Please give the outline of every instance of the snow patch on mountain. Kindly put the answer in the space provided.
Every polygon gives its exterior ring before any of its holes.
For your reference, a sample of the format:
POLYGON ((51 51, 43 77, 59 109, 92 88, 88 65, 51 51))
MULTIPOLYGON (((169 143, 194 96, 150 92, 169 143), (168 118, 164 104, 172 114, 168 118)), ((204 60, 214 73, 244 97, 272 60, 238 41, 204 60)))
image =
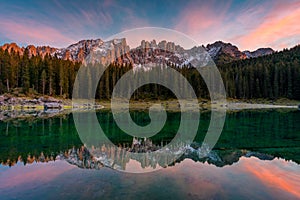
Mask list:
POLYGON ((126 38, 117 38, 108 41, 104 41, 100 39, 90 40, 82 40, 65 48, 58 49, 46 46, 37 47, 30 45, 26 47, 20 47, 13 43, 1 46, 2 50, 14 51, 22 55, 24 54, 25 50, 28 50, 30 56, 35 55, 33 56, 39 55, 44 56, 48 54, 52 56, 56 56, 61 59, 69 60, 78 62, 89 63, 101 63, 105 65, 115 62, 120 64, 129 63, 136 65, 137 69, 141 66, 151 63, 162 64, 170 63, 182 67, 186 65, 190 65, 198 67, 207 65, 212 60, 217 61, 221 55, 229 56, 230 57, 229 61, 268 55, 275 52, 270 48, 261 48, 253 52, 247 51, 242 52, 234 45, 220 41, 204 46, 196 46, 190 49, 186 49, 172 42, 164 40, 157 43, 155 40, 149 41, 142 40, 139 47, 130 49, 126 42, 126 38))

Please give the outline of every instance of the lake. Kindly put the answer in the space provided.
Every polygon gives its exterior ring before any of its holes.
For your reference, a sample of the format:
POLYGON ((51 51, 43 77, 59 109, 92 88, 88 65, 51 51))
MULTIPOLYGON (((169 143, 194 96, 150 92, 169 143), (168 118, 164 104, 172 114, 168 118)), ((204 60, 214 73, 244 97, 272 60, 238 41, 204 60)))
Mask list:
MULTIPOLYGON (((184 151, 178 159, 172 160, 170 156, 163 154, 149 158, 147 153, 158 152, 161 147, 170 143, 175 136, 180 123, 181 114, 176 112, 167 112, 167 123, 158 134, 147 139, 135 138, 123 132, 114 122, 112 113, 108 111, 97 112, 97 118, 106 136, 112 143, 102 144, 98 148, 94 146, 88 148, 84 146, 76 130, 72 114, 67 114, 54 117, 35 117, 20 119, 7 118, 0 122, 0 199, 82 199, 86 198, 95 199, 254 199, 300 199, 300 112, 295 110, 274 109, 272 110, 247 110, 227 113, 225 124, 221 135, 213 150, 204 154, 200 149, 207 130, 210 120, 210 112, 201 113, 199 127, 196 137, 188 146, 184 144, 184 151), (131 153, 143 153, 147 156, 141 158, 130 157, 131 153), (126 173, 129 171, 134 172, 141 169, 148 173, 126 173)), ((138 125, 145 126, 150 122, 148 113, 143 111, 131 111, 131 116, 138 125)))

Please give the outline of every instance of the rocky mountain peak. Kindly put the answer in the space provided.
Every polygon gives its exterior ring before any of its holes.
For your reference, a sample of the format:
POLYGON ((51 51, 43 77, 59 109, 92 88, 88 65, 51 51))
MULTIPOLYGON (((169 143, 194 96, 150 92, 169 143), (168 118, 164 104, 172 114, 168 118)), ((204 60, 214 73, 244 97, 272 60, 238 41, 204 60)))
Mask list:
POLYGON ((16 43, 4 44, 1 48, 8 51, 10 53, 13 51, 23 55, 26 49, 28 52, 29 56, 41 55, 43 58, 46 54, 55 55, 59 58, 83 63, 87 61, 93 63, 97 62, 105 65, 114 62, 122 64, 127 63, 131 63, 137 65, 149 63, 163 63, 170 62, 179 65, 184 65, 195 62, 207 62, 209 56, 218 63, 230 62, 236 60, 261 56, 267 55, 272 53, 275 51, 270 48, 260 48, 253 52, 247 51, 242 52, 235 46, 230 43, 226 43, 222 41, 217 41, 206 46, 200 46, 189 49, 185 49, 171 41, 164 40, 160 41, 153 40, 151 41, 142 40, 140 46, 130 49, 124 37, 119 39, 113 39, 108 41, 104 41, 100 39, 81 40, 74 44, 69 45, 68 47, 59 49, 47 46, 39 46, 29 45, 26 47, 19 47, 16 43), (205 50, 209 53, 207 54, 204 50, 205 50))
POLYGON ((253 58, 261 56, 263 56, 271 54, 275 52, 272 48, 260 48, 256 50, 251 52, 249 51, 244 51, 245 55, 246 53, 247 58, 253 58))
POLYGON ((206 47, 206 49, 213 59, 216 59, 219 55, 223 54, 222 53, 230 56, 235 59, 243 59, 247 58, 246 54, 242 52, 235 46, 230 43, 226 43, 221 41, 218 41, 212 44, 208 44, 206 47))
POLYGON ((125 60, 126 56, 130 49, 127 43, 125 37, 120 39, 113 39, 105 42, 100 39, 94 40, 83 40, 66 48, 58 50, 57 54, 60 58, 67 59, 74 61, 85 62, 87 58, 89 62, 93 63, 97 62, 105 65, 114 62, 120 63, 125 60), (124 60, 121 60, 121 56, 124 59, 124 60))
POLYGON ((20 47, 15 43, 11 43, 9 44, 4 44, 4 45, 0 47, 1 48, 4 50, 8 50, 9 53, 13 52, 11 51, 18 53, 19 55, 23 55, 26 50, 28 51, 29 57, 34 56, 35 56, 39 55, 43 57, 47 54, 53 55, 57 50, 57 48, 50 47, 48 46, 39 46, 35 47, 34 45, 29 45, 26 47, 20 47))
POLYGON ((4 44, 2 47, 1 45, 1 49, 5 51, 6 49, 9 53, 13 52, 20 53, 18 54, 22 55, 24 51, 24 48, 19 47, 16 43, 8 43, 4 44))

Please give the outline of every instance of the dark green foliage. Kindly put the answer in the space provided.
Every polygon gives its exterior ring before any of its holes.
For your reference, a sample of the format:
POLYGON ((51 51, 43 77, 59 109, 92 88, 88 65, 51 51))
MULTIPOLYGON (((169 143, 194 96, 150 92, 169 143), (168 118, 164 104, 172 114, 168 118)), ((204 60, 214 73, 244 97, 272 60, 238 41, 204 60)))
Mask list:
MULTIPOLYGON (((276 111, 272 110, 254 111, 246 111, 227 113, 226 120, 222 134, 214 148, 216 150, 230 150, 241 149, 264 153, 292 160, 300 164, 299 144, 300 136, 299 132, 300 128, 300 112, 294 111, 276 111)), ((66 115, 45 119, 12 120, 7 122, 0 121, 0 163, 5 164, 16 163, 20 155, 25 165, 28 156, 39 158, 42 151, 45 157, 54 157, 61 152, 67 152, 74 147, 80 147, 82 143, 76 129, 72 114, 66 114, 66 115)), ((97 113, 98 120, 107 138, 116 145, 132 144, 132 136, 125 134, 116 123, 112 113, 106 110, 97 113)), ((167 112, 168 118, 167 122, 161 131, 151 138, 154 144, 161 145, 161 142, 165 143, 171 141, 178 130, 180 124, 181 116, 180 112, 167 112)), ((201 144, 207 132, 211 119, 211 112, 206 112, 201 114, 201 119, 195 141, 201 144)), ((134 121, 141 126, 148 124, 150 120, 148 112, 140 111, 134 111, 130 113, 134 121)), ((235 155, 231 154, 231 157, 235 155)))
POLYGON ((40 94, 49 95, 58 95, 66 97, 70 97, 73 85, 76 75, 76 73, 80 67, 80 63, 74 63, 70 61, 63 60, 47 55, 43 58, 40 56, 35 56, 29 57, 28 51, 26 49, 23 56, 17 55, 19 54, 13 52, 9 53, 0 49, 0 94, 11 92, 15 88, 22 88, 23 93, 27 94, 31 91, 34 91, 40 94))
MULTIPOLYGON (((285 50, 266 56, 230 62, 230 63, 218 61, 218 67, 222 76, 228 97, 242 99, 260 98, 275 99, 282 97, 293 99, 300 99, 300 45, 289 50, 285 50)), ((23 92, 27 94, 31 91, 45 95, 57 95, 67 98, 71 98, 72 96, 74 82, 81 63, 76 63, 66 60, 59 59, 55 56, 46 55, 43 59, 41 56, 35 56, 29 57, 27 51, 21 56, 13 52, 4 51, 0 49, 0 94, 11 92, 16 88, 21 88, 23 92)), ((93 98, 93 91, 96 91, 96 99, 110 99, 115 85, 124 74, 132 69, 132 65, 128 64, 121 65, 114 63, 106 68, 98 64, 94 65, 85 66, 84 71, 84 91, 84 97, 93 98), (93 84, 98 81, 97 85, 93 84), (103 72, 102 76, 99 75, 103 72)), ((187 91, 187 85, 173 77, 167 77, 164 67, 155 67, 150 70, 140 70, 134 73, 134 80, 127 83, 121 86, 123 91, 128 91, 129 88, 135 88, 137 83, 149 81, 149 73, 154 73, 156 77, 161 77, 170 81, 183 92, 187 91)), ((200 98, 209 98, 207 87, 198 71, 190 66, 177 67, 169 62, 168 66, 180 72, 189 82, 194 89, 196 95, 200 98)), ((137 89, 131 97, 136 100, 141 99, 164 99, 175 98, 172 91, 160 85, 154 84, 149 84, 137 89)))
POLYGON ((276 99, 282 97, 300 100, 300 46, 297 46, 289 50, 285 50, 266 56, 256 58, 241 60, 225 64, 219 66, 225 85, 228 97, 249 99, 252 98, 261 98, 276 99))

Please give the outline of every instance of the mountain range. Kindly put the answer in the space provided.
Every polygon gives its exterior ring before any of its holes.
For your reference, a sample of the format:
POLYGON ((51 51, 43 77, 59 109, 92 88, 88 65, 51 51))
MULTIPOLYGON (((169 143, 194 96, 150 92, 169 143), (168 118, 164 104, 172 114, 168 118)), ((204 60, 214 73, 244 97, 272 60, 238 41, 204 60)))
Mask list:
POLYGON ((131 49, 124 38, 119 39, 115 39, 108 41, 104 41, 100 39, 90 40, 82 40, 65 48, 58 48, 46 46, 37 46, 29 45, 26 47, 19 47, 16 43, 4 44, 1 48, 8 51, 10 53, 13 51, 22 55, 27 52, 29 56, 35 56, 39 55, 43 57, 47 54, 63 59, 79 62, 84 62, 88 59, 95 59, 93 60, 88 60, 94 62, 99 62, 103 64, 108 64, 112 62, 124 63, 143 64, 151 62, 160 63, 171 62, 180 65, 191 63, 196 60, 207 60, 207 54, 217 63, 227 63, 235 60, 239 60, 249 58, 253 58, 274 53, 274 50, 270 48, 260 48, 253 52, 240 50, 234 45, 220 41, 215 42, 206 46, 200 46, 189 49, 185 49, 173 42, 169 42, 164 40, 157 43, 155 40, 149 41, 142 40, 140 46, 131 49))

